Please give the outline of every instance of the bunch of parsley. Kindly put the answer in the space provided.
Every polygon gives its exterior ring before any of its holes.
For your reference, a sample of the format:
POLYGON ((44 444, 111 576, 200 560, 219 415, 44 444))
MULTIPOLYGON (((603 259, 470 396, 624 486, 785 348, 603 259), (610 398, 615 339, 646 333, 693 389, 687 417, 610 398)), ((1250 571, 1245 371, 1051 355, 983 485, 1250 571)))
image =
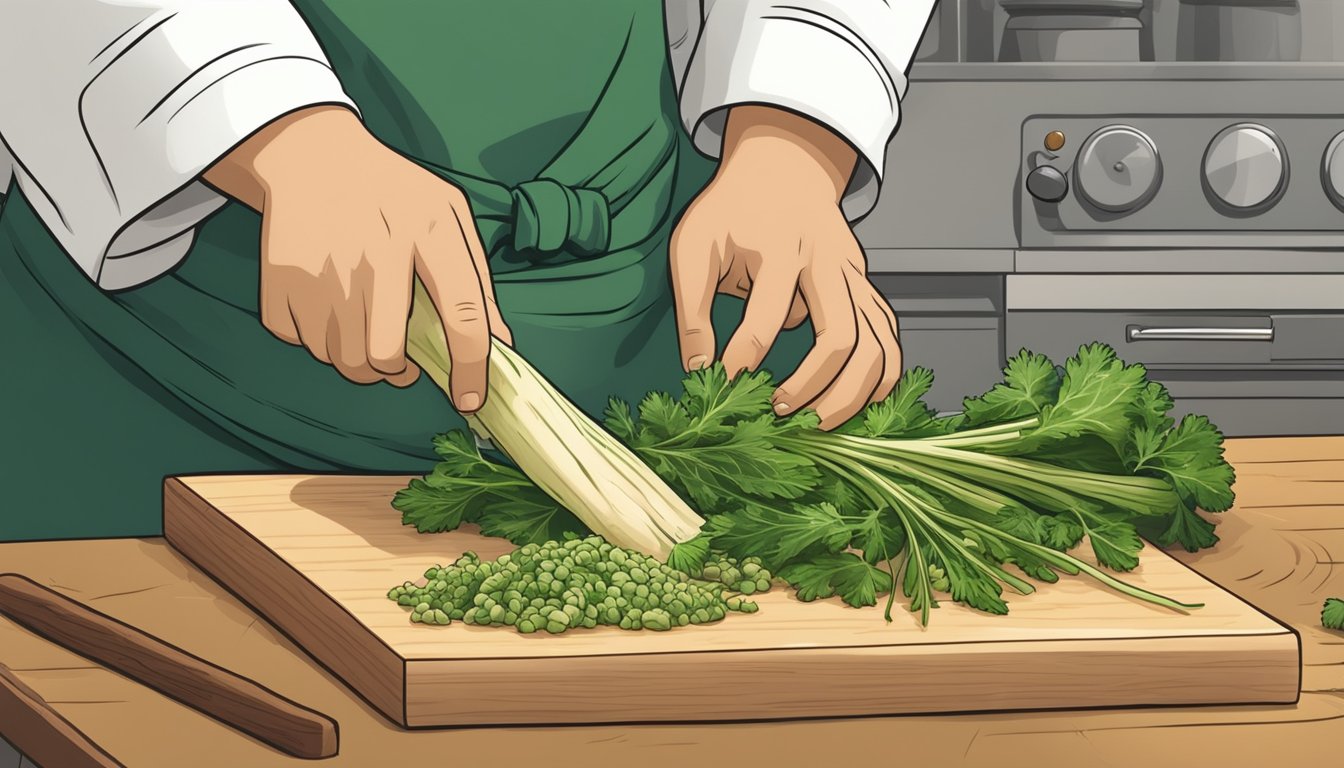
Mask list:
MULTIPOLYGON (((933 381, 932 372, 919 368, 907 372, 894 392, 833 432, 823 432, 811 411, 780 420, 770 409, 774 383, 765 371, 729 379, 720 365, 688 375, 681 396, 652 392, 635 408, 613 399, 604 424, 707 519, 699 537, 676 547, 669 564, 693 572, 711 552, 760 559, 807 600, 837 596, 852 606, 874 605, 885 594, 888 619, 898 589, 924 624, 942 597, 989 613, 1006 614, 1003 588, 1027 595, 1039 583, 1082 573, 1130 596, 1176 609, 1193 607, 1133 586, 1107 572, 1135 569, 1144 536, 1193 551, 1215 544, 1214 526, 1196 511, 1221 512, 1232 506, 1234 472, 1223 458, 1222 435, 1204 416, 1187 416, 1177 423, 1168 415, 1173 400, 1139 365, 1127 365, 1107 346, 1093 343, 1058 367, 1046 357, 1023 350, 1006 364, 1003 383, 965 402, 962 414, 939 418, 923 400, 933 381), (1068 553, 1086 539, 1100 568, 1068 553)), ((467 521, 521 545, 586 532, 581 523, 511 466, 486 459, 466 433, 450 433, 435 441, 442 461, 430 475, 413 481, 394 501, 405 522, 424 532, 450 530, 467 521)))

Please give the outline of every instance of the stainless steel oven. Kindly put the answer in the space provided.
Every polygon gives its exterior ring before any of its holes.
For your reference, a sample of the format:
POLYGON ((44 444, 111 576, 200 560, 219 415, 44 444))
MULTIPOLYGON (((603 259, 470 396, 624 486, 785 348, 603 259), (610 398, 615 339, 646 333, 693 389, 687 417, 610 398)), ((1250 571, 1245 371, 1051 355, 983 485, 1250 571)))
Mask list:
POLYGON ((1344 433, 1344 2, 1320 0, 943 0, 912 68, 901 129, 892 144, 881 203, 856 229, 901 318, 907 361, 942 371, 934 393, 935 406, 949 410, 992 383, 1005 356, 1024 346, 1062 359, 1090 340, 1103 340, 1168 384, 1183 411, 1205 412, 1233 435, 1344 433))

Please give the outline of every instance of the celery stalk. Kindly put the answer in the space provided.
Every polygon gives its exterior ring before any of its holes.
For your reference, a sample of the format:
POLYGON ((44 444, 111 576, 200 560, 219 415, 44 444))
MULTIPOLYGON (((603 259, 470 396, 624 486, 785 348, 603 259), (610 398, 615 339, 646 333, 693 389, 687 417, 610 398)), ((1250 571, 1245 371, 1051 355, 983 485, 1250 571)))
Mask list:
MULTIPOLYGON (((575 406, 519 354, 496 340, 491 349, 488 388, 483 407, 465 418, 473 432, 494 442, 534 483, 609 542, 666 560, 675 545, 696 536, 704 522, 658 475, 615 438, 575 406)), ((440 319, 423 287, 417 281, 407 337, 407 353, 445 393, 449 393, 450 361, 440 319)))

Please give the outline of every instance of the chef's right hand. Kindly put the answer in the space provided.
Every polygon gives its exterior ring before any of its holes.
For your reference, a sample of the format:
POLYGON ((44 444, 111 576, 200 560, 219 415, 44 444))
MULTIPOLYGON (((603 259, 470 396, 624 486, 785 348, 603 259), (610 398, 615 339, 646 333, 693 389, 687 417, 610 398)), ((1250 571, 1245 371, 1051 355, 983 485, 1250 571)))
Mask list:
POLYGON ((406 356, 407 324, 412 304, 413 278, 419 276, 443 321, 451 362, 451 397, 458 411, 473 412, 484 403, 491 334, 511 345, 511 336, 496 305, 485 253, 462 190, 400 156, 373 137, 351 111, 341 107, 316 107, 281 117, 240 145, 204 175, 210 184, 263 214, 260 283, 261 320, 268 330, 283 341, 306 347, 316 359, 332 365, 349 380, 363 384, 385 381, 397 386, 409 386, 421 372, 406 356))

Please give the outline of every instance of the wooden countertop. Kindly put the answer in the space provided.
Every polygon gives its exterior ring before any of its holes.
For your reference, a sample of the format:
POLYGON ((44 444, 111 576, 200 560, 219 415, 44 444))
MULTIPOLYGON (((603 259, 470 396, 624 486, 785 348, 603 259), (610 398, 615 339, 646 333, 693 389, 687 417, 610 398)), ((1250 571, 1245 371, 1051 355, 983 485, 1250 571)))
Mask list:
MULTIPOLYGON (((700 764, 710 756, 751 757, 751 765, 857 764, 878 754, 935 766, 1142 765, 1146 766, 1334 764, 1344 746, 1344 635, 1319 628, 1319 609, 1325 596, 1344 596, 1344 520, 1344 437, 1240 440, 1229 443, 1229 457, 1238 468, 1238 507, 1220 517, 1221 544, 1210 552, 1178 556, 1200 572, 1301 632, 1303 648, 1303 695, 1297 705, 1114 710, 950 716, 901 716, 745 724, 498 728, 406 732, 393 726, 217 584, 178 556, 162 539, 0 544, 0 570, 16 571, 332 716, 340 722, 341 754, 323 765, 368 766, 480 760, 508 766, 543 759, 549 765, 602 765, 634 761, 643 766, 700 764)), ((293 766, 306 762, 289 758, 0 619, 0 661, 99 746, 128 766, 293 766)), ((23 737, 0 723, 0 734, 22 747, 23 737)), ((731 691, 706 691, 706 696, 733 696, 731 691)))

